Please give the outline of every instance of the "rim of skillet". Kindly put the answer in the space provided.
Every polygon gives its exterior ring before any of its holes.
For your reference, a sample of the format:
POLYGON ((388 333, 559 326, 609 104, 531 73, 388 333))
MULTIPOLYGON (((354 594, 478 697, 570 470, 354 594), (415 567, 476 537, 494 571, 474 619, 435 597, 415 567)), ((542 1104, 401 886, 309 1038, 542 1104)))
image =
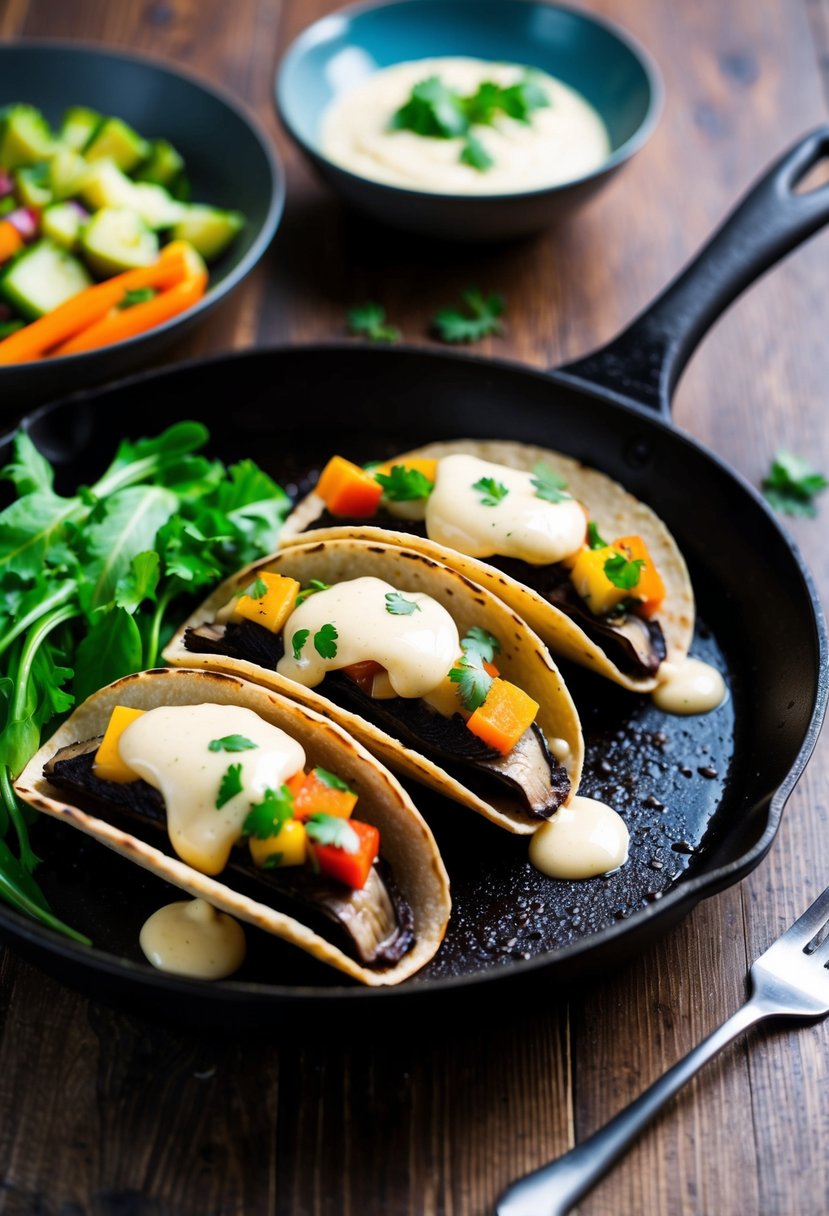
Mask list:
MULTIPOLYGON (((761 863, 777 834, 786 804, 815 747, 829 701, 829 641, 826 622, 812 575, 796 544, 758 491, 732 465, 659 413, 583 382, 578 387, 640 421, 643 417, 664 432, 713 461, 721 471, 733 478, 764 514, 789 547, 812 606, 818 654, 817 686, 807 729, 791 767, 770 798, 767 824, 761 836, 745 854, 707 873, 681 879, 657 901, 600 930, 602 944, 612 943, 686 902, 689 911, 704 898, 734 884, 761 863)), ((31 944, 54 943, 63 956, 94 967, 116 976, 125 972, 142 985, 184 995, 198 990, 210 994, 213 1002, 281 1003, 335 1000, 345 1001, 423 999, 474 987, 508 982, 511 977, 527 978, 559 962, 570 961, 594 948, 599 934, 591 934, 565 946, 527 960, 513 960, 508 968, 492 968, 426 982, 371 988, 337 985, 280 985, 228 980, 216 985, 169 976, 92 946, 82 946, 0 903, 0 924, 10 922, 14 932, 31 944)), ((364 348, 344 342, 285 344, 227 352, 205 359, 196 358, 161 369, 134 374, 97 389, 85 390, 44 405, 24 416, 13 430, 0 435, 0 443, 6 443, 18 429, 28 429, 49 413, 84 398, 91 398, 165 376, 178 375, 219 362, 313 350, 321 355, 364 348)), ((497 368, 555 382, 556 372, 528 366, 505 358, 484 359, 466 352, 443 352, 401 343, 393 352, 497 368)))
MULTIPOLYGON (((149 331, 112 344, 97 351, 49 357, 49 365, 58 368, 82 359, 116 350, 125 350, 144 341, 149 337, 163 334, 173 329, 184 320, 191 320, 208 310, 231 292, 253 268, 265 253, 275 235, 285 206, 286 190, 285 170, 263 126, 247 104, 223 87, 187 69, 182 69, 169 61, 100 43, 70 39, 24 38, 0 43, 0 56, 17 50, 38 51, 44 50, 65 53, 79 52, 124 60, 180 79, 217 99, 251 130, 268 166, 270 181, 270 199, 267 212, 258 235, 237 266, 216 284, 210 285, 201 299, 184 313, 154 327, 149 331)), ((39 361, 30 361, 9 366, 16 372, 39 361)), ((0 368, 0 380, 4 369, 0 368)))
MULTIPOLYGON (((283 70, 287 62, 320 41, 325 26, 369 12, 421 4, 422 0, 367 0, 335 11, 318 19, 299 33, 281 56, 276 71, 274 89, 276 112, 287 132, 307 154, 323 162, 354 183, 362 183, 389 195, 414 200, 426 198, 460 204, 507 202, 561 193, 573 187, 598 179, 627 161, 647 142, 657 125, 664 107, 665 87, 661 73, 654 58, 635 37, 611 20, 566 4, 547 4, 537 0, 508 0, 510 5, 558 10, 587 24, 600 28, 617 39, 641 64, 650 92, 650 99, 646 115, 636 131, 594 170, 554 185, 519 192, 460 194, 430 190, 412 190, 356 174, 331 160, 316 146, 305 140, 287 118, 283 102, 284 88, 283 70)), ((452 5, 473 4, 475 0, 443 0, 452 5)))

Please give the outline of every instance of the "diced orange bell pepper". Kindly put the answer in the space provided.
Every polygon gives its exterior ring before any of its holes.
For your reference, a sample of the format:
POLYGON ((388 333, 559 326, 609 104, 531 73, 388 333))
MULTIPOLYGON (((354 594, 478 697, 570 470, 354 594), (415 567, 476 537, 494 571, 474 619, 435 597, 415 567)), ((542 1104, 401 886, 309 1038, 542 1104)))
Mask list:
POLYGON ((380 833, 373 825, 351 820, 350 825, 358 837, 359 845, 357 852, 352 853, 333 845, 321 845, 309 842, 309 849, 313 855, 321 873, 354 889, 362 889, 365 885, 372 866, 379 853, 380 833))
POLYGON ((468 719, 466 725, 472 732, 489 746, 505 755, 509 753, 535 719, 539 706, 530 696, 517 686, 497 677, 490 687, 484 702, 468 719))
POLYGON ((645 563, 640 568, 640 577, 637 586, 629 593, 631 597, 641 601, 639 612, 644 616, 650 618, 657 612, 666 595, 665 585, 650 555, 645 542, 640 535, 632 535, 619 538, 613 542, 613 548, 623 552, 629 561, 641 560, 645 563))
POLYGON ((114 707, 102 741, 98 748, 93 765, 93 774, 101 780, 124 783, 131 783, 140 779, 139 775, 129 768, 121 757, 119 749, 119 741, 127 727, 146 711, 121 705, 114 707))
POLYGON ((265 627, 275 633, 279 633, 293 610, 301 585, 298 580, 275 573, 265 571, 256 576, 266 586, 266 591, 260 596, 256 597, 246 594, 239 597, 235 607, 235 613, 265 627))
POLYGON ((284 783, 295 799, 306 778, 305 770, 301 769, 284 783))
POLYGON ((308 774, 299 790, 295 794, 294 813, 296 818, 305 819, 314 814, 324 814, 349 819, 359 796, 349 788, 338 788, 336 784, 337 778, 317 767, 308 774))
POLYGON ((332 515, 370 517, 376 513, 382 494, 382 487, 375 481, 372 473, 339 456, 333 456, 323 470, 316 487, 315 492, 325 503, 332 515))
POLYGON ((8 260, 23 247, 24 242, 22 238, 14 225, 3 219, 0 223, 0 264, 8 260))

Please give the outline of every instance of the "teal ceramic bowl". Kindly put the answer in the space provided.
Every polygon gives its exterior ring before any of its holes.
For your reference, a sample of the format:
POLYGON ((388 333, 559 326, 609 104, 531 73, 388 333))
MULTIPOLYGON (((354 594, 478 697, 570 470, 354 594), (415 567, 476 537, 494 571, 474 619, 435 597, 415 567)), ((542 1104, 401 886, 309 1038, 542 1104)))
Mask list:
POLYGON ((662 85, 652 60, 628 35, 605 21, 570 8, 527 0, 399 0, 338 11, 314 23, 295 40, 283 57, 276 78, 276 104, 282 123, 320 175, 351 205, 383 223, 429 236, 453 240, 497 240, 535 232, 577 207, 600 188, 645 142, 655 126, 661 105, 662 85), (377 70, 398 63, 436 56, 463 56, 524 64, 540 68, 581 93, 600 115, 609 134, 611 153, 594 172, 563 184, 510 195, 453 195, 415 191, 370 180, 333 165, 320 151, 320 122, 327 105, 377 70))

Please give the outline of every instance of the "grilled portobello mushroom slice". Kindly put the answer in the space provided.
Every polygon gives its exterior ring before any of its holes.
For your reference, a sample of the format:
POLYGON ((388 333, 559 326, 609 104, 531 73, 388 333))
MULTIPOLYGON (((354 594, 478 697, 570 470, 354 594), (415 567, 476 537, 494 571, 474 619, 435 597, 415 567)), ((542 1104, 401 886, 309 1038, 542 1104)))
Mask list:
MULTIPOLYGON (((363 890, 353 890, 297 867, 267 870, 257 868, 241 847, 234 850, 220 880, 238 892, 297 918, 366 966, 386 966, 397 962, 410 950, 414 942, 412 909, 398 891, 389 868, 381 862, 374 865, 363 890)), ((93 771, 94 758, 101 741, 100 737, 65 746, 44 767, 44 776, 79 805, 115 825, 174 856, 167 834, 165 806, 160 792, 143 780, 123 784, 99 779, 93 771)))

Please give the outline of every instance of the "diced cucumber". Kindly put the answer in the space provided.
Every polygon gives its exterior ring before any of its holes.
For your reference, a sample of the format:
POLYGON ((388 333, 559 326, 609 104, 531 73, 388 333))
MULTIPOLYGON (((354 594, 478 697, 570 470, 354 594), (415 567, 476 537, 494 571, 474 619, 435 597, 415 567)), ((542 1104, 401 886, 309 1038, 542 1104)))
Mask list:
POLYGON ((182 218, 184 206, 173 199, 163 187, 149 183, 133 182, 111 160, 102 160, 89 167, 80 192, 82 198, 94 211, 106 207, 128 208, 140 215, 148 226, 154 229, 170 228, 182 218))
POLYGON ((187 205, 184 216, 172 229, 172 239, 188 241, 209 262, 218 256, 243 228, 245 219, 241 212, 223 210, 199 204, 187 205))
POLYGON ((76 206, 71 203, 62 202, 52 204, 43 211, 41 218, 41 228, 44 236, 49 238, 65 249, 72 250, 77 244, 82 223, 82 214, 76 206))
POLYGON ((61 146, 49 162, 49 182, 55 199, 60 200, 75 196, 80 192, 89 168, 86 161, 78 152, 67 146, 61 146))
POLYGON ((60 131, 61 142, 76 151, 80 151, 89 141, 94 131, 101 125, 102 119, 100 114, 88 108, 79 106, 69 108, 64 114, 60 131))
POLYGON ((149 159, 141 167, 135 175, 137 181, 149 182, 169 188, 173 186, 184 172, 184 159, 176 149, 167 140, 160 139, 152 141, 149 159))
POLYGON ((28 247, 11 263, 0 279, 0 294, 24 319, 34 320, 55 308, 90 285, 92 281, 84 265, 66 251, 51 241, 43 239, 28 247))
POLYGON ((110 208, 98 210, 84 226, 80 237, 81 248, 91 269, 100 276, 105 277, 154 262, 158 258, 159 248, 158 239, 136 212, 125 208, 110 208))
POLYGON ((49 159, 54 152, 56 144, 47 121, 36 108, 21 103, 9 106, 0 112, 0 167, 11 169, 23 165, 32 165, 49 159))
POLYGON ((110 159, 127 174, 148 158, 152 148, 146 140, 119 118, 104 118, 82 150, 85 157, 90 162, 102 159, 110 159))
POLYGON ((14 175, 17 195, 20 202, 25 206, 35 208, 45 208, 52 200, 52 191, 49 184, 49 166, 45 163, 40 163, 36 165, 22 166, 15 170, 14 175))

